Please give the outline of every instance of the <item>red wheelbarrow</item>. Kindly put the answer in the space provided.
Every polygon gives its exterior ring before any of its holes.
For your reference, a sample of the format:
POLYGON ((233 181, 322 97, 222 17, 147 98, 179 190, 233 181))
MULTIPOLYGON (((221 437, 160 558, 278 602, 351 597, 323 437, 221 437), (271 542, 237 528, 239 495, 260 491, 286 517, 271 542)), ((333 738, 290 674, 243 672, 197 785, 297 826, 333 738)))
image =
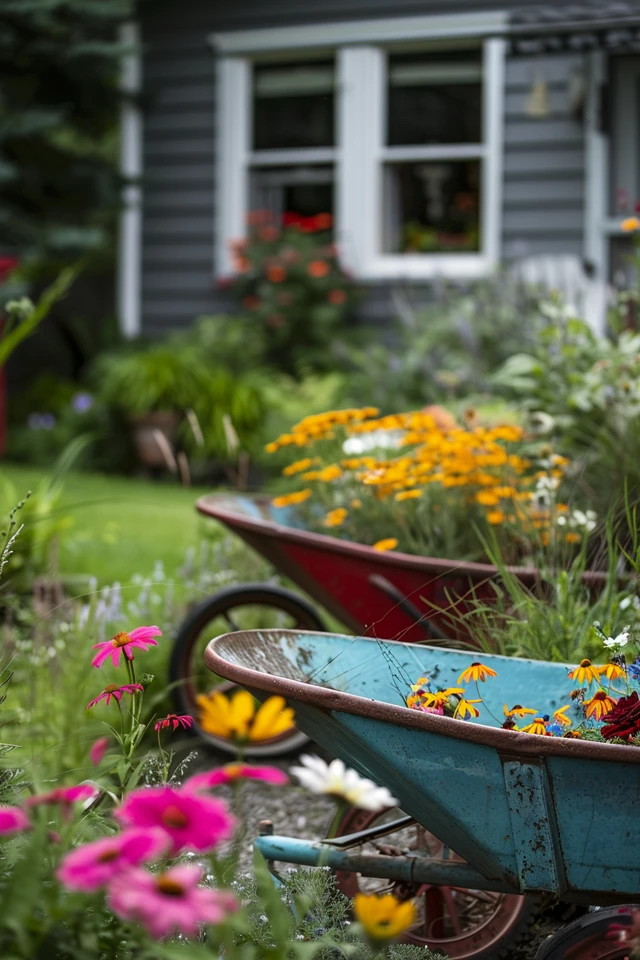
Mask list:
MULTIPOLYGON (((372 547, 308 531, 292 507, 275 508, 268 497, 253 497, 231 494, 216 494, 201 498, 196 505, 199 513, 222 522, 335 619, 359 636, 432 644, 467 645, 473 642, 461 619, 468 608, 468 598, 489 600, 495 595, 490 583, 500 577, 494 565, 376 551, 372 547)), ((276 628, 321 631, 327 630, 319 611, 304 597, 280 586, 261 583, 248 583, 220 590, 194 609, 183 623, 176 638, 170 662, 170 678, 178 711, 194 716, 196 732, 213 747, 228 753, 236 753, 231 742, 209 734, 198 727, 196 696, 211 687, 211 676, 202 665, 206 643, 221 633, 243 629, 276 628)), ((247 753, 255 757, 285 754, 298 748, 307 740, 299 731, 249 746, 247 753)), ((509 568, 524 584, 533 587, 540 580, 536 568, 509 568)), ((584 577, 596 590, 604 584, 605 574, 589 571, 584 577)))

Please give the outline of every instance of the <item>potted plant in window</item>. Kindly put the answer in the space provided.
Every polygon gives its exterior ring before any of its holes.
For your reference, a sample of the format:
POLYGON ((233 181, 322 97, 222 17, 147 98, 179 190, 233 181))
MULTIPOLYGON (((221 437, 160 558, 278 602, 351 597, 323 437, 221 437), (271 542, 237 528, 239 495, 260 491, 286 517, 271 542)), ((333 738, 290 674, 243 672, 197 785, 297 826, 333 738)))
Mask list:
POLYGON ((135 350, 107 355, 100 360, 97 368, 98 390, 100 397, 109 405, 123 412, 132 426, 134 443, 140 463, 145 467, 156 468, 166 464, 162 437, 171 448, 175 440, 180 419, 184 411, 193 407, 206 380, 206 369, 193 348, 170 342, 135 350))

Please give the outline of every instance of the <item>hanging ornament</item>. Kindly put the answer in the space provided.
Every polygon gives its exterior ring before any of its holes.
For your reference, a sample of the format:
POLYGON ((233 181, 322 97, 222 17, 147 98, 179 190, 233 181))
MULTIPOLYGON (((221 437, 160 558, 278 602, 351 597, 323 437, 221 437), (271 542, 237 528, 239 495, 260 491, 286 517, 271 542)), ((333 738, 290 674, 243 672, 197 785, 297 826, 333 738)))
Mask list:
POLYGON ((525 105, 525 110, 528 116, 539 118, 547 117, 550 113, 550 106, 548 88, 547 83, 543 76, 539 75, 534 81, 525 105))

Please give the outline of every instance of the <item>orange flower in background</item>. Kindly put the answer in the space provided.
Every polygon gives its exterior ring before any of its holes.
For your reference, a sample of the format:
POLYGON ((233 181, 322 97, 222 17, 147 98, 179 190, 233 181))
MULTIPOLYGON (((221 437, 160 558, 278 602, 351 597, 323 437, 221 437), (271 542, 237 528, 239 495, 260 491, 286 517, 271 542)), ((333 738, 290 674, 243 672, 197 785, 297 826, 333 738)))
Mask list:
POLYGON ((244 257, 236 257, 233 264, 235 271, 239 273, 245 273, 249 271, 251 265, 249 260, 244 257))
POLYGON ((284 507, 292 505, 297 505, 307 500, 311 495, 311 489, 305 489, 303 490, 276 497, 272 501, 272 505, 276 507, 284 507))
POLYGON ((327 262, 323 260, 316 260, 309 263, 307 271, 310 276, 314 278, 321 278, 325 276, 329 273, 329 266, 327 262))
POLYGON ((570 532, 566 534, 565 539, 567 543, 576 544, 581 542, 581 535, 575 532, 570 532))
POLYGON ((331 214, 327 213, 320 213, 315 216, 315 226, 317 230, 327 230, 331 228, 333 222, 333 218, 331 214))
POLYGON ((625 670, 619 665, 615 663, 607 663, 609 664, 597 667, 599 674, 606 677, 610 681, 617 679, 624 679, 626 675, 625 670))
POLYGON ((640 227, 640 218, 633 216, 623 220, 620 225, 621 229, 625 232, 632 232, 637 231, 640 227))
POLYGON ((411 499, 416 499, 421 497, 423 492, 419 489, 414 489, 412 490, 407 490, 399 492, 395 494, 395 500, 400 501, 411 499))
POLYGON ((345 303, 346 297, 346 292, 341 289, 334 289, 329 291, 328 296, 328 301, 333 305, 341 305, 345 303))
POLYGON ((495 511, 490 511, 486 514, 487 520, 491 525, 497 525, 501 524, 505 521, 506 517, 503 511, 499 510, 493 510, 495 511))
POLYGON ((373 549, 379 552, 384 552, 395 549, 398 545, 398 540, 395 538, 389 537, 391 538, 384 538, 380 540, 373 544, 373 549))
POLYGON ((282 283, 286 278, 286 271, 281 265, 273 264, 267 268, 267 279, 272 283, 282 283))
POLYGON ((285 467, 282 472, 283 475, 288 477, 307 470, 317 462, 318 462, 318 458, 306 458, 295 462, 285 467))
POLYGON ((328 527, 334 527, 342 525, 347 516, 348 511, 344 508, 335 508, 327 513, 324 520, 324 525, 328 527))

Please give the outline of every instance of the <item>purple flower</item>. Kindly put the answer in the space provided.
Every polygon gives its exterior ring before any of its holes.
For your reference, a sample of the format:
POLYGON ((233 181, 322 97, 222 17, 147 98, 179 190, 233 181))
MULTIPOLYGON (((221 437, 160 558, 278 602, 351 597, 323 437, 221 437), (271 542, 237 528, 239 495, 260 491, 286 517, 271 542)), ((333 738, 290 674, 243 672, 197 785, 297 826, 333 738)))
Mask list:
POLYGON ((86 413, 93 405, 93 399, 91 395, 85 392, 80 392, 73 397, 72 406, 75 412, 80 413, 86 413))
POLYGON ((43 413, 40 418, 40 425, 42 429, 49 430, 55 426, 56 422, 56 418, 50 413, 43 413))

